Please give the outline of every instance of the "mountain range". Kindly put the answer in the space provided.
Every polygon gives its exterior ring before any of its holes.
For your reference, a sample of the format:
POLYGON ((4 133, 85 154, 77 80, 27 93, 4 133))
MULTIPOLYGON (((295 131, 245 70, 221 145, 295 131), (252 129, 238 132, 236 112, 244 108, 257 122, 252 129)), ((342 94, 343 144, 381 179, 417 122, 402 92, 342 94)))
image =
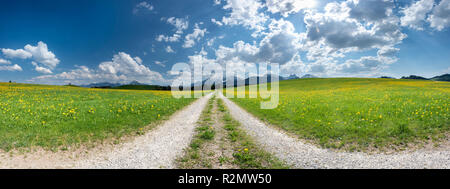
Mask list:
POLYGON ((127 84, 115 83, 103 82, 97 83, 93 83, 85 85, 80 85, 80 87, 91 88, 113 88, 126 85, 146 85, 148 84, 143 84, 137 81, 133 81, 127 84))
MULTIPOLYGON (((166 86, 152 85, 144 84, 137 81, 133 81, 127 84, 105 82, 88 84, 89 85, 82 85, 79 87, 94 88, 105 88, 126 89, 149 90, 170 90, 170 87, 166 86)), ((243 83, 244 85, 257 84, 262 83, 262 80, 260 83, 260 77, 250 77, 243 80, 236 77, 232 79, 227 81, 224 77, 222 84, 224 88, 228 82, 232 82, 234 86, 238 86, 238 83, 243 83)), ((431 78, 427 78, 415 75, 405 76, 401 77, 401 79, 413 79, 422 80, 445 81, 450 81, 450 74, 442 74, 444 75, 436 76, 431 78)), ((285 76, 287 77, 278 76, 280 81, 285 80, 299 79, 310 78, 319 78, 310 74, 306 74, 305 76, 299 77, 295 75, 285 76)), ((205 80, 200 83, 192 84, 191 87, 192 89, 196 88, 193 86, 205 86, 206 80, 205 80)), ((262 77, 267 77, 267 82, 271 82, 271 77, 273 77, 269 74, 262 77)), ((383 76, 379 78, 390 78, 394 79, 393 77, 383 76)), ((212 84, 211 88, 213 89, 216 87, 212 84)))
POLYGON ((450 74, 442 74, 444 75, 436 76, 431 78, 427 78, 420 76, 415 75, 405 76, 401 77, 401 79, 408 79, 425 80, 442 81, 450 81, 450 74))

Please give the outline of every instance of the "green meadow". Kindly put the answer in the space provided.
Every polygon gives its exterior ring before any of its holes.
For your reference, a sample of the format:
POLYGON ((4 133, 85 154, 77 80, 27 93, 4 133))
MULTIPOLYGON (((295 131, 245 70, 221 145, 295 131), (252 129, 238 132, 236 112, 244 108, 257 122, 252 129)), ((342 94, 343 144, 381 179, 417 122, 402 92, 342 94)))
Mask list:
MULTIPOLYGON (((327 148, 333 148, 354 151, 397 149, 402 149, 407 146, 423 145, 428 142, 436 142, 447 137, 450 129, 449 113, 450 99, 450 83, 429 81, 384 79, 346 78, 331 78, 329 79, 303 79, 280 81, 280 98, 278 107, 274 109, 260 109, 260 102, 265 99, 257 98, 237 98, 231 99, 248 111, 264 121, 279 127, 302 138, 327 148)), ((249 90, 245 94, 249 96, 249 90)))
POLYGON ((37 146, 53 150, 65 149, 70 146, 90 143, 101 142, 106 139, 116 140, 127 135, 142 134, 150 125, 166 118, 176 111, 192 102, 193 98, 183 98, 177 99, 173 98, 170 91, 148 91, 97 89, 91 89, 67 86, 55 86, 35 85, 0 83, 0 149, 7 151, 12 149, 33 147, 37 146))

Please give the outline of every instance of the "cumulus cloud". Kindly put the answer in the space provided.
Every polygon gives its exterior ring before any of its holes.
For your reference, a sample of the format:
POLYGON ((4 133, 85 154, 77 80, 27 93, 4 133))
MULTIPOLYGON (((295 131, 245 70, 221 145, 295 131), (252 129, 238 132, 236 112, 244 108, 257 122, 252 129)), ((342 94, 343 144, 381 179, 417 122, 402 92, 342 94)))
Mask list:
POLYGON ((401 19, 401 24, 402 26, 406 26, 417 30, 423 30, 423 22, 426 18, 428 11, 429 13, 432 9, 434 4, 434 0, 420 0, 407 7, 400 12, 404 14, 404 15, 401 19))
POLYGON ((189 25, 189 21, 185 18, 179 18, 172 17, 168 18, 163 18, 160 20, 165 21, 169 24, 175 27, 175 32, 172 36, 166 35, 161 34, 156 37, 156 40, 160 42, 164 41, 165 42, 177 42, 181 38, 181 34, 187 29, 189 25))
POLYGON ((12 63, 8 60, 7 60, 0 58, 0 64, 10 64, 12 63))
MULTIPOLYGON (((214 19, 210 20, 218 25, 241 25, 251 30, 256 30, 261 40, 258 42, 248 43, 240 40, 235 42, 232 47, 219 46, 215 51, 216 58, 212 61, 223 65, 230 64, 243 65, 247 63, 259 63, 264 62, 279 63, 283 75, 313 73, 320 75, 335 74, 348 74, 356 72, 367 73, 378 71, 397 61, 398 48, 394 48, 408 36, 402 32, 400 25, 400 19, 394 12, 395 5, 393 0, 367 1, 350 0, 327 3, 323 10, 315 9, 312 4, 306 4, 301 1, 286 0, 248 1, 243 2, 228 0, 223 8, 232 12, 220 21, 214 19), (284 17, 303 11, 306 28, 306 33, 297 33, 293 24, 285 19, 272 19, 263 13, 266 7, 269 13, 279 14, 284 17), (358 59, 344 60, 348 53, 368 51, 377 50, 376 56, 365 56, 358 59), (303 61, 299 55, 304 54, 307 61, 303 61)), ((207 44, 211 46, 215 39, 210 39, 207 44)))
POLYGON ((265 37, 258 43, 254 42, 253 44, 247 43, 241 40, 234 43, 232 47, 228 47, 221 45, 215 50, 215 59, 210 59, 206 57, 207 53, 203 50, 195 55, 189 57, 189 61, 191 65, 202 64, 219 64, 224 67, 228 65, 232 64, 232 69, 241 71, 251 64, 266 63, 274 63, 285 64, 287 65, 281 68, 292 71, 295 66, 302 66, 302 63, 299 57, 298 52, 301 46, 301 40, 305 39, 305 36, 295 32, 295 29, 292 23, 283 19, 277 20, 272 19, 266 32, 260 33, 265 37))
POLYGON ((371 16, 370 12, 366 13, 352 12, 353 9, 358 9, 359 5, 360 4, 352 5, 352 2, 346 2, 338 3, 334 2, 326 5, 324 13, 312 11, 307 12, 304 19, 307 29, 307 34, 308 40, 316 42, 316 43, 322 41, 328 46, 332 48, 336 51, 341 51, 345 52, 359 50, 364 50, 374 48, 381 48, 382 46, 396 44, 402 41, 407 36, 401 32, 400 28, 398 25, 398 18, 393 15, 385 16, 389 13, 387 6, 384 6, 386 10, 380 11, 383 16, 377 17, 371 16), (366 19, 371 24, 366 23, 366 19))
POLYGON ((211 22, 219 26, 222 26, 223 24, 223 23, 213 18, 212 17, 211 22))
POLYGON ((216 39, 217 38, 212 38, 207 41, 207 46, 209 46, 209 47, 213 45, 216 39))
POLYGON ((172 46, 167 46, 165 49, 167 53, 174 53, 175 51, 170 47, 172 46))
POLYGON ((35 62, 33 60, 32 65, 35 66, 35 70, 40 73, 45 74, 49 74, 53 73, 50 69, 43 67, 40 66, 35 62))
POLYGON ((296 54, 291 60, 286 63, 281 65, 280 68, 281 75, 296 75, 300 77, 302 73, 304 73, 310 70, 305 63, 301 60, 300 55, 296 54))
POLYGON ((382 65, 384 65, 382 61, 379 57, 368 56, 364 56, 359 59, 355 60, 353 59, 346 60, 345 63, 340 65, 337 71, 341 71, 345 73, 355 73, 372 72, 377 71, 382 68, 382 65))
POLYGON ((166 67, 164 63, 160 61, 154 61, 155 64, 161 66, 162 67, 166 67))
POLYGON ((377 54, 378 56, 383 57, 395 57, 400 50, 401 49, 393 47, 387 46, 383 47, 377 52, 377 54))
POLYGON ((185 40, 183 46, 181 47, 186 48, 190 48, 194 46, 196 42, 206 34, 207 30, 206 28, 202 29, 201 30, 199 26, 196 22, 193 33, 191 33, 185 36, 185 40))
POLYGON ((175 34, 177 33, 174 34, 171 36, 162 35, 162 34, 158 36, 157 35, 156 41, 160 42, 164 41, 165 42, 175 42, 180 41, 178 40, 182 37, 181 36, 180 34, 175 34))
POLYGON ((391 0, 359 0, 355 1, 347 1, 346 4, 350 9, 349 12, 349 16, 350 18, 354 18, 359 20, 363 20, 369 22, 379 21, 384 19, 391 15, 393 7, 394 7, 394 2, 391 0))
POLYGON ((442 0, 437 3, 433 0, 420 0, 411 4, 410 6, 406 7, 401 11, 404 15, 401 19, 401 25, 414 29, 419 30, 424 30, 424 24, 427 23, 432 28, 436 29, 437 31, 441 31, 446 28, 450 26, 450 0, 442 0))
POLYGON ((256 62, 257 60, 256 54, 259 50, 257 46, 255 45, 250 44, 246 43, 243 41, 238 41, 233 44, 233 47, 227 47, 220 45, 216 51, 215 50, 216 59, 221 63, 234 59, 239 59, 239 61, 252 62, 256 62))
POLYGON ((138 81, 143 83, 160 82, 164 82, 162 75, 157 72, 150 70, 147 66, 143 65, 141 59, 138 57, 132 58, 129 54, 122 52, 117 53, 119 54, 114 55, 111 61, 107 61, 99 64, 97 69, 90 69, 85 66, 79 66, 75 69, 67 72, 63 72, 59 74, 38 76, 32 79, 32 81, 36 81, 44 83, 55 84, 60 84, 66 82, 70 82, 76 84, 83 84, 95 82, 118 82, 125 83, 133 81, 138 81))
POLYGON ((54 69, 59 63, 60 62, 59 59, 56 58, 55 54, 48 50, 47 44, 46 44, 41 41, 39 41, 37 46, 27 45, 24 48, 26 51, 32 54, 32 57, 35 61, 40 63, 50 68, 50 69, 54 69))
POLYGON ((143 1, 139 3, 138 3, 133 10, 134 15, 135 14, 139 12, 139 10, 143 10, 152 11, 154 10, 154 6, 148 3, 148 2, 143 1))
POLYGON ((14 58, 27 59, 32 57, 32 55, 31 53, 26 51, 22 49, 12 50, 14 49, 8 49, 2 48, 4 49, 1 49, 3 54, 8 58, 14 58))
POLYGON ((187 29, 189 25, 189 21, 185 18, 179 18, 171 17, 167 19, 166 18, 166 22, 172 25, 176 28, 176 33, 180 34, 184 32, 183 31, 187 29))
POLYGON ((134 56, 135 61, 139 64, 143 64, 141 63, 143 62, 141 58, 136 56, 135 58, 134 56))
POLYGON ((49 51, 48 46, 44 42, 40 41, 41 42, 38 42, 37 46, 33 46, 29 44, 28 44, 22 49, 12 50, 14 49, 2 49, 2 52, 6 57, 11 58, 27 59, 30 58, 34 60, 36 62, 45 66, 47 70, 48 69, 52 70, 53 69, 58 65, 60 61, 55 55, 53 52, 49 51))
POLYGON ((226 36, 222 35, 221 36, 215 37, 212 38, 207 41, 207 46, 212 46, 215 42, 217 39, 222 39, 226 36))
POLYGON ((0 71, 22 71, 22 69, 19 65, 15 64, 11 66, 7 65, 9 66, 0 66, 0 71))
MULTIPOLYGON (((400 49, 396 48, 407 36, 402 30, 402 26, 417 29, 423 28, 424 20, 428 21, 431 27, 440 31, 449 25, 449 0, 439 0, 437 5, 431 0, 418 0, 403 8, 398 9, 397 4, 394 0, 347 0, 330 2, 322 9, 312 6, 316 1, 288 0, 251 0, 247 1, 225 0, 223 9, 230 12, 220 20, 211 19, 211 22, 217 25, 239 25, 253 31, 252 36, 260 41, 247 42, 240 40, 227 47, 220 45, 215 51, 216 59, 208 59, 203 55, 198 54, 191 57, 190 61, 199 63, 212 61, 223 65, 227 64, 244 65, 248 63, 258 63, 263 62, 280 63, 282 74, 288 74, 313 73, 324 76, 328 74, 335 75, 370 75, 381 71, 398 60, 397 56, 400 49), (303 21, 306 27, 306 33, 297 33, 293 24, 287 20, 270 18, 271 13, 285 17, 302 11, 304 15, 303 21), (351 53, 357 57, 351 59, 345 58, 351 53), (362 52, 366 54, 362 57, 356 56, 362 52)), ((215 39, 213 38, 207 41, 207 46, 212 46, 215 39)))
MULTIPOLYGON (((301 70, 309 73, 332 74, 337 75, 354 73, 358 72, 363 73, 368 73, 377 71, 386 68, 388 65, 397 61, 396 55, 399 50, 393 46, 402 42, 402 40, 408 36, 402 32, 400 26, 400 19, 393 12, 394 4, 392 0, 374 1, 360 1, 349 0, 341 2, 332 2, 327 4, 322 11, 314 10, 306 10, 304 18, 307 31, 299 35, 305 38, 299 46, 300 51, 305 51, 307 60, 312 62, 305 62, 301 70), (356 59, 344 60, 347 54, 353 52, 359 52, 366 51, 375 49, 379 50, 376 56, 367 56, 356 59)), ((300 63, 294 63, 290 62, 285 66, 289 68, 300 63)))
POLYGON ((389 0, 377 1, 360 1, 349 0, 341 2, 332 2, 327 4, 322 11, 311 9, 305 10, 304 23, 305 21, 307 32, 294 35, 299 43, 294 47, 300 50, 297 52, 306 52, 307 62, 302 61, 298 53, 294 51, 288 54, 294 58, 288 59, 289 56, 282 60, 288 60, 285 64, 281 65, 281 71, 288 74, 299 74, 311 73, 324 76, 329 75, 344 75, 348 74, 353 75, 357 73, 368 74, 372 74, 386 68, 390 64, 396 62, 399 49, 394 46, 402 42, 407 36, 401 32, 400 23, 400 19, 393 13, 394 5, 393 1, 389 0), (358 59, 345 59, 348 53, 366 51, 373 49, 378 49, 376 56, 365 56, 358 59))
POLYGON ((370 75, 379 72, 384 69, 388 67, 388 65, 397 62, 397 54, 400 49, 393 47, 389 46, 385 46, 378 50, 377 56, 364 56, 358 59, 348 59, 342 64, 335 65, 335 67, 333 67, 334 71, 338 73, 341 72, 345 74, 357 75, 366 74, 370 75))
POLYGON ((427 21, 429 21, 431 27, 436 29, 439 31, 443 30, 445 28, 450 26, 450 0, 441 0, 439 4, 436 6, 434 8, 432 12, 428 18, 427 21))
POLYGON ((257 54, 259 61, 266 62, 283 64, 291 60, 297 53, 301 46, 302 41, 305 37, 300 34, 296 33, 295 30, 294 25, 290 22, 283 19, 278 20, 272 20, 268 27, 270 31, 264 35, 266 36, 261 40, 259 50, 257 54))
POLYGON ((240 41, 235 42, 232 47, 228 47, 220 46, 216 51, 217 60, 221 63, 232 60, 239 62, 258 63, 262 62, 267 63, 276 63, 283 64, 291 60, 297 53, 300 47, 302 36, 296 32, 292 23, 283 19, 278 20, 272 20, 268 27, 270 31, 264 33, 264 37, 259 44, 251 44, 240 41))
MULTIPOLYGON (((304 34, 303 36, 295 32, 295 29, 292 23, 283 19, 278 20, 271 20, 267 32, 262 33, 264 36, 262 40, 258 43, 254 42, 253 44, 247 43, 241 40, 234 43, 232 47, 227 47, 220 45, 215 51, 215 58, 213 59, 207 58, 207 54, 203 49, 194 55, 188 57, 192 70, 195 65, 203 65, 218 64, 224 67, 231 65, 233 66, 229 67, 235 71, 242 71, 252 64, 267 63, 291 64, 291 67, 284 66, 285 70, 292 70, 296 66, 302 66, 302 63, 299 57, 298 52, 302 38, 304 40, 304 34)), ((223 38, 223 36, 218 36, 220 37, 209 39, 210 46, 216 38, 223 38)), ((210 77, 206 73, 205 78, 210 77)), ((247 73, 250 74, 257 74, 255 73, 247 73)))
POLYGON ((264 23, 268 20, 268 16, 259 11, 265 7, 259 0, 247 0, 243 1, 239 0, 226 0, 226 4, 224 5, 223 9, 231 11, 228 16, 223 16, 221 22, 225 25, 241 25, 245 27, 256 31, 257 32, 264 30, 264 23))
POLYGON ((289 16, 289 14, 297 13, 298 12, 304 9, 314 8, 317 4, 317 0, 266 0, 266 4, 265 5, 270 12, 273 13, 278 13, 285 17, 289 16))

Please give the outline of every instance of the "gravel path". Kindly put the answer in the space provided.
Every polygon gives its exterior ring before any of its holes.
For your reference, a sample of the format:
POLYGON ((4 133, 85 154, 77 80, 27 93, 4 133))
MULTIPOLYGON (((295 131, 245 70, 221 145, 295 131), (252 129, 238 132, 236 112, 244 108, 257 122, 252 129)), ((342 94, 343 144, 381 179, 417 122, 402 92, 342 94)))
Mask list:
POLYGON ((431 151, 429 150, 419 150, 412 152, 402 152, 394 154, 369 154, 357 152, 335 152, 330 150, 319 148, 313 145, 305 143, 296 138, 291 137, 279 129, 268 126, 226 98, 220 93, 218 96, 223 99, 231 114, 234 118, 240 122, 248 134, 264 148, 289 164, 296 168, 305 168, 309 169, 320 168, 339 168, 343 169, 362 168, 373 168, 377 169, 382 168, 386 169, 401 168, 411 168, 416 169, 429 168, 450 169, 450 150, 448 147, 431 151))
POLYGON ((122 144, 108 152, 101 154, 96 154, 95 157, 77 163, 74 167, 79 168, 109 168, 114 169, 127 168, 136 169, 159 168, 174 168, 175 164, 175 159, 183 153, 183 149, 187 147, 190 142, 195 130, 196 123, 209 98, 212 96, 210 94, 201 98, 182 110, 176 113, 168 120, 161 125, 150 131, 144 135, 138 137, 132 141, 122 144))

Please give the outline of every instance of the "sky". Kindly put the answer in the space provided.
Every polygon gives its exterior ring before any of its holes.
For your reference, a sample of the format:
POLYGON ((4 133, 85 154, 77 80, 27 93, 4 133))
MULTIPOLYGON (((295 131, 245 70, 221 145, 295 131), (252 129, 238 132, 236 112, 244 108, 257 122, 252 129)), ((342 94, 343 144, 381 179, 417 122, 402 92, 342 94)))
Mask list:
POLYGON ((185 63, 190 66, 210 64, 240 66, 252 63, 276 63, 280 65, 280 74, 284 76, 311 74, 322 77, 371 77, 388 76, 399 77, 412 74, 430 77, 450 72, 450 0, 269 0, 129 0, 16 0, 0 2, 0 81, 12 81, 24 83, 55 84, 85 84, 102 82, 127 83, 135 80, 147 84, 170 84, 178 75, 170 70, 176 63, 185 63))

